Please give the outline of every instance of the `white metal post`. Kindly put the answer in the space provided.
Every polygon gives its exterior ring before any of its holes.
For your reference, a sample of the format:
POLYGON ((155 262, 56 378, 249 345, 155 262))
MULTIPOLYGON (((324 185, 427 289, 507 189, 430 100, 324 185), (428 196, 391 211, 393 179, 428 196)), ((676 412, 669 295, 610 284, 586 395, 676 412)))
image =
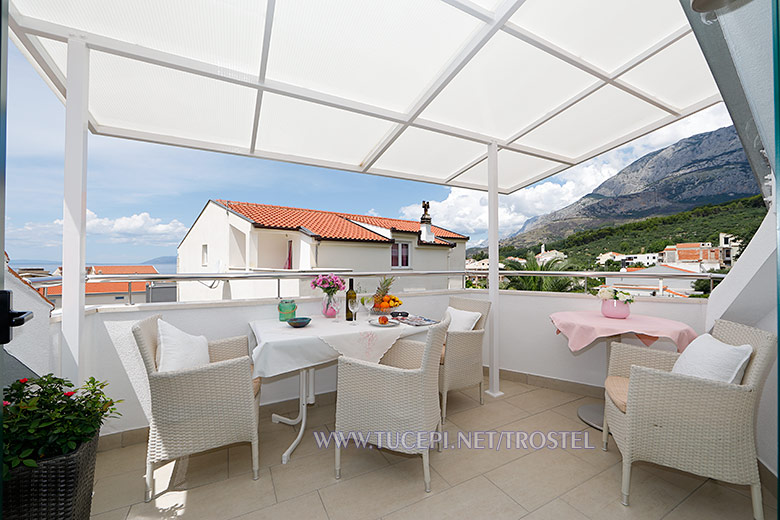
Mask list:
POLYGON ((84 352, 80 349, 84 322, 85 288, 86 203, 87 166, 89 51, 84 41, 69 39, 67 54, 67 91, 65 141, 63 227, 63 264, 62 318, 63 368, 64 375, 80 383, 84 380, 83 365, 84 352))
POLYGON ((488 275, 489 297, 491 304, 490 321, 489 374, 489 390, 486 392, 494 398, 503 395, 499 388, 499 355, 500 337, 499 316, 500 312, 499 303, 499 250, 498 239, 499 235, 498 224, 498 163, 497 158, 498 148, 496 142, 491 142, 488 146, 488 176, 489 250, 489 270, 488 275))

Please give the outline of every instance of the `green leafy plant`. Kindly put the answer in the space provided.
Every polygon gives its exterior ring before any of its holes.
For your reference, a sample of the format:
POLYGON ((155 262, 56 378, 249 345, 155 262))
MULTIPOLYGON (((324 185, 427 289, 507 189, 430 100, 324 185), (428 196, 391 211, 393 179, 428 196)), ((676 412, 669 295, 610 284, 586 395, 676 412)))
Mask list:
POLYGON ((6 387, 3 392, 3 480, 10 478, 10 471, 18 466, 37 467, 38 460, 66 454, 76 450, 81 444, 92 439, 107 418, 120 416, 115 405, 120 402, 109 399, 103 390, 108 384, 91 378, 80 388, 74 388, 74 384, 67 380, 50 374, 34 379, 23 378, 6 387))

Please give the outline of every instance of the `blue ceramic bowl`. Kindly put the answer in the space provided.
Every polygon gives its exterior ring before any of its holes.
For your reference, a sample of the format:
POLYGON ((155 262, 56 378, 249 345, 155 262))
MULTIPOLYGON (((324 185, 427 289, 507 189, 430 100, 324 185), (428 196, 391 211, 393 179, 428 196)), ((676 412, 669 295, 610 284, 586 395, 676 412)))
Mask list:
POLYGON ((296 328, 300 328, 304 327, 310 323, 311 318, 307 317, 297 317, 289 320, 287 322, 291 327, 296 328))

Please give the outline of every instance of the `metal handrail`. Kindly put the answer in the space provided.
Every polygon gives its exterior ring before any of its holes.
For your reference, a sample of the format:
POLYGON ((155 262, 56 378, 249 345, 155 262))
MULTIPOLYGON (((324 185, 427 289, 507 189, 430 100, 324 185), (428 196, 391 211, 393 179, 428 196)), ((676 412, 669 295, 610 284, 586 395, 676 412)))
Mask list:
MULTIPOLYGON (((710 273, 644 273, 637 271, 626 272, 616 271, 530 271, 518 270, 514 271, 500 270, 498 275, 509 276, 524 276, 557 277, 592 278, 614 277, 627 278, 652 278, 657 279, 662 278, 705 279, 712 279, 717 280, 725 278, 726 274, 710 273)), ((467 275, 487 276, 486 270, 466 270, 467 275)))
MULTIPOLYGON (((263 272, 204 273, 89 275, 85 275, 88 282, 137 282, 216 281, 282 279, 297 279, 314 278, 323 274, 323 271, 298 271, 282 270, 263 272)), ((663 279, 672 278, 718 280, 725 278, 725 274, 711 273, 654 273, 607 271, 548 271, 500 270, 499 275, 506 276, 569 277, 578 278, 602 278, 606 277, 663 279)), ((366 272, 356 272, 344 269, 328 271, 330 273, 357 278, 388 276, 400 277, 423 276, 487 276, 487 272, 483 270, 443 271, 415 271, 409 270, 366 272)), ((40 287, 62 284, 62 276, 28 278, 31 284, 40 287)))

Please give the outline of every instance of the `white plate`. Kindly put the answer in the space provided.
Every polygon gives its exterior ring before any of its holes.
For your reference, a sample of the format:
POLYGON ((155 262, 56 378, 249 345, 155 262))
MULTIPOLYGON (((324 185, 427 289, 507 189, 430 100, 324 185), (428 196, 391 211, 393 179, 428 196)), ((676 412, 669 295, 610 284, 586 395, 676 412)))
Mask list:
POLYGON ((370 324, 377 327, 392 327, 400 325, 400 322, 397 321, 390 318, 387 324, 381 324, 378 322, 378 318, 374 318, 369 320, 369 324, 370 324))

